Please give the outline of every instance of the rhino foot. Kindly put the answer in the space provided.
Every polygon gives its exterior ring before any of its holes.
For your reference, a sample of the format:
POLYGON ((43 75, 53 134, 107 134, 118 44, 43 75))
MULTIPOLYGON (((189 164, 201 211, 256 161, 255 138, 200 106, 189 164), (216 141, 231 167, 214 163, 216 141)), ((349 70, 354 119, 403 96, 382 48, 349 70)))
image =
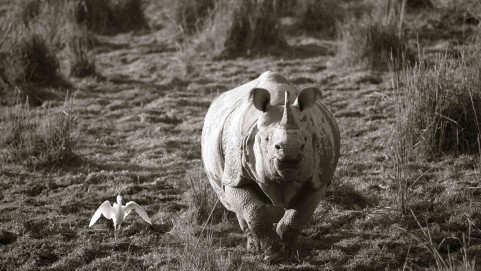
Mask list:
POLYGON ((261 251, 261 245, 259 239, 250 234, 247 237, 247 249, 248 251, 257 252, 257 253, 261 251))
POLYGON ((279 252, 266 252, 263 259, 266 263, 271 264, 275 264, 282 260, 283 259, 283 255, 279 252))

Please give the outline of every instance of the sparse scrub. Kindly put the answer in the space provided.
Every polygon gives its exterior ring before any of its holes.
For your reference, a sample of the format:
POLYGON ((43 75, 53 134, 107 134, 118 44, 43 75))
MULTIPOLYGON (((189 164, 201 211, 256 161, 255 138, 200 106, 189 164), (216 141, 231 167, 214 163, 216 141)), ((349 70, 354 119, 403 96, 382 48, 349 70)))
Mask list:
POLYGON ((265 0, 261 1, 249 0, 244 1, 226 0, 220 0, 216 2, 214 10, 204 24, 203 29, 197 34, 197 46, 215 57, 228 58, 265 53, 277 49, 282 48, 286 43, 280 32, 278 24, 278 16, 275 11, 274 4, 274 0, 265 0))
POLYGON ((479 90, 481 70, 479 63, 468 64, 465 57, 454 59, 445 55, 438 55, 432 67, 425 59, 410 68, 406 65, 398 72, 393 75, 393 86, 396 92, 397 120, 397 140, 404 143, 406 160, 418 157, 431 158, 443 153, 476 153, 480 151, 480 140, 481 94, 479 90))
POLYGON ((377 69, 386 68, 391 55, 396 59, 402 57, 409 59, 412 57, 407 50, 407 41, 403 32, 404 0, 402 4, 398 4, 398 1, 390 1, 386 3, 379 2, 379 5, 374 6, 373 10, 364 14, 359 18, 353 17, 348 19, 343 23, 339 25, 338 34, 340 38, 341 44, 337 55, 341 64, 348 65, 359 65, 365 67, 377 69))
POLYGON ((77 139, 74 135, 74 130, 76 122, 76 115, 72 108, 73 101, 66 101, 63 110, 52 115, 41 114, 29 108, 28 103, 18 103, 16 107, 6 112, 1 131, 0 144, 1 148, 4 149, 3 157, 5 161, 20 163, 32 168, 41 167, 51 167, 64 165, 76 160, 77 156, 74 151, 77 139))
POLYGON ((141 0, 79 0, 78 2, 75 16, 78 23, 82 24, 86 24, 87 28, 92 31, 101 34, 115 34, 145 28, 147 25, 142 9, 141 0))

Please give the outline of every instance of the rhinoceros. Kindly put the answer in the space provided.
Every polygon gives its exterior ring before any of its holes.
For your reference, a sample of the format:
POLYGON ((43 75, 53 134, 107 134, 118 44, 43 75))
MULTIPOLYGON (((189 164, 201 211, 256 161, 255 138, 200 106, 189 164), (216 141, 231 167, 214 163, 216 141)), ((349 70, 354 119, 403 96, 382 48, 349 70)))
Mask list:
POLYGON ((321 93, 318 88, 312 87, 300 89, 276 72, 265 72, 256 79, 222 94, 212 102, 206 115, 202 133, 202 161, 209 181, 223 205, 229 210, 235 212, 242 231, 247 235, 247 248, 258 252, 262 252, 266 261, 276 261, 283 257, 282 252, 291 251, 302 229, 309 221, 331 181, 339 158, 340 144, 340 136, 338 126, 332 114, 321 101, 321 93))

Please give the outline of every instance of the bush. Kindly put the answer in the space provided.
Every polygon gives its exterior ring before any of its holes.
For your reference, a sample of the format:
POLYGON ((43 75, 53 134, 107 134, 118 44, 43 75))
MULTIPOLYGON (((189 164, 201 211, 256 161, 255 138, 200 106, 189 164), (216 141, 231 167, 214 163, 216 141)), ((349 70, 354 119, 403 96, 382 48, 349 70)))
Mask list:
POLYGON ((370 12, 358 18, 351 18, 339 25, 338 33, 339 33, 341 44, 337 54, 341 64, 350 65, 358 65, 370 68, 386 68, 391 56, 396 59, 402 57, 406 59, 411 59, 412 57, 407 50, 407 42, 404 36, 402 28, 404 10, 402 6, 398 5, 396 1, 389 1, 387 5, 378 5, 370 12))
POLYGON ((111 35, 140 29, 147 26, 146 20, 142 11, 141 0, 78 0, 78 7, 75 16, 78 23, 82 24, 86 24, 87 28, 95 33, 111 35))
POLYGON ((72 108, 72 101, 66 101, 62 111, 51 115, 43 115, 30 109, 28 103, 18 103, 16 107, 12 110, 8 110, 4 116, 0 138, 0 145, 3 150, 4 160, 11 162, 18 162, 32 168, 41 167, 51 167, 65 165, 77 160, 78 156, 73 151, 77 142, 77 138, 73 136, 76 123, 76 115, 72 108))
POLYGON ((467 62, 471 58, 464 56, 460 59, 456 59, 443 55, 438 55, 433 65, 424 60, 410 68, 406 63, 398 72, 393 72, 393 82, 397 97, 396 101, 397 122, 396 141, 402 142, 406 159, 415 157, 432 158, 443 153, 453 153, 458 154, 463 153, 480 152, 481 94, 478 87, 481 83, 481 65, 479 61, 467 62))
POLYGON ((278 17, 274 7, 274 0, 263 0, 259 1, 253 0, 238 1, 232 0, 218 0, 213 12, 206 22, 202 30, 198 35, 199 43, 200 47, 204 46, 204 50, 212 53, 214 57, 228 58, 269 52, 276 49, 284 47, 286 43, 279 30, 278 17))

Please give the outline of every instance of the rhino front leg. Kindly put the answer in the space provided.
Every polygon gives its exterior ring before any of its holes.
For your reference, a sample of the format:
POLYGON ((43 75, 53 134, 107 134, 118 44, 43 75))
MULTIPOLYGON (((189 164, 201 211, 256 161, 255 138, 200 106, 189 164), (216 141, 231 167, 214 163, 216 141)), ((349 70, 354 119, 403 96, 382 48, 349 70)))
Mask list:
POLYGON ((292 249, 296 242, 301 231, 310 220, 314 212, 325 192, 325 189, 314 189, 308 186, 304 186, 302 190, 300 191, 301 195, 295 203, 286 210, 284 215, 277 225, 276 231, 283 243, 288 253, 292 253, 292 249))
POLYGON ((275 231, 273 224, 281 218, 283 212, 273 208, 263 202, 259 197, 254 189, 248 186, 244 186, 239 188, 236 188, 225 186, 225 195, 230 205, 237 215, 241 229, 247 234, 248 240, 255 248, 260 242, 261 251, 266 261, 271 262, 277 261, 280 257, 280 253, 281 243, 279 237, 275 231))

